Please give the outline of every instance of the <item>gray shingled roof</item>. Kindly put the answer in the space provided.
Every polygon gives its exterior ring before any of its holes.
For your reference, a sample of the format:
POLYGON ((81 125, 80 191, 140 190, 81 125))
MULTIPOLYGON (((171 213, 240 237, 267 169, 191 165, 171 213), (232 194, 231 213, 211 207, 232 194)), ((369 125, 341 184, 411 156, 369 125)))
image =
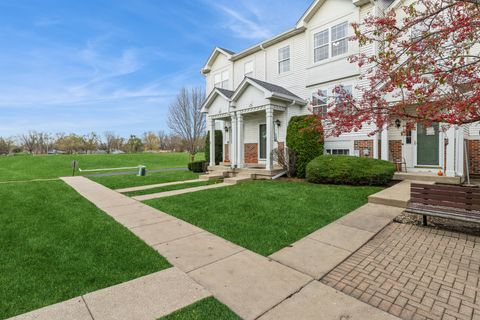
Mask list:
POLYGON ((236 92, 220 88, 217 88, 218 92, 219 91, 225 96, 230 99, 234 94, 236 92))
POLYGON ((230 50, 225 48, 219 47, 219 49, 220 49, 230 54, 230 55, 234 55, 236 53, 230 50))
POLYGON ((255 79, 250 77, 246 77, 261 86, 267 90, 273 93, 276 93, 289 96, 292 97, 296 99, 302 100, 304 100, 286 89, 280 86, 269 83, 255 79))

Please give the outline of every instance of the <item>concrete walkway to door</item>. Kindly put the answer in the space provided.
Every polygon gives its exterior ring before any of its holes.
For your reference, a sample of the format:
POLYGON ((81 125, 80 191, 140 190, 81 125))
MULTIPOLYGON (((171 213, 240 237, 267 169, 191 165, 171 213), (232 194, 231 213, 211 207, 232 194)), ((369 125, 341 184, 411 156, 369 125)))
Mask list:
POLYGON ((138 202, 82 177, 62 179, 81 194, 126 227, 168 259, 172 264, 180 269, 244 319, 292 319, 288 315, 296 315, 296 319, 317 319, 322 315, 331 315, 333 319, 347 316, 352 320, 369 318, 392 320, 398 318, 331 289, 316 280, 340 263, 354 251, 356 246, 361 246, 377 232, 390 222, 397 211, 390 213, 390 207, 378 205, 367 205, 346 216, 339 222, 320 230, 290 247, 268 258, 261 256, 190 224, 138 202), (351 244, 347 245, 340 237, 331 237, 339 232, 348 232, 351 244), (330 255, 329 249, 341 249, 342 257, 330 255), (317 265, 320 269, 310 267, 302 268, 297 261, 310 266, 317 265))

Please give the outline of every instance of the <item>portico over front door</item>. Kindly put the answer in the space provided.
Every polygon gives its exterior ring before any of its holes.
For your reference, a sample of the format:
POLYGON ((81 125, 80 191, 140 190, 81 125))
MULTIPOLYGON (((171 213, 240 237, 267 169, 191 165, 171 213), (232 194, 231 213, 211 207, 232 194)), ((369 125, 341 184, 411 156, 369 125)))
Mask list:
POLYGON ((417 166, 440 166, 440 148, 439 137, 440 139, 439 124, 435 123, 429 127, 425 127, 419 123, 417 126, 417 166))

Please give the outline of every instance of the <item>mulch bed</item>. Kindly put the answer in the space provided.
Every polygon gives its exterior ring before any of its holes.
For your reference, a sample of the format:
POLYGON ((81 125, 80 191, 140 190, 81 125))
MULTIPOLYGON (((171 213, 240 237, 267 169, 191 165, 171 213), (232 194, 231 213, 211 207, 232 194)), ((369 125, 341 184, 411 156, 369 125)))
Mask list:
MULTIPOLYGON (((448 219, 436 217, 428 217, 428 227, 436 229, 439 229, 457 232, 475 235, 480 235, 480 224, 476 224, 448 219)), ((402 214, 395 218, 394 221, 399 223, 415 225, 422 226, 422 216, 420 215, 406 213, 402 213, 402 214)))

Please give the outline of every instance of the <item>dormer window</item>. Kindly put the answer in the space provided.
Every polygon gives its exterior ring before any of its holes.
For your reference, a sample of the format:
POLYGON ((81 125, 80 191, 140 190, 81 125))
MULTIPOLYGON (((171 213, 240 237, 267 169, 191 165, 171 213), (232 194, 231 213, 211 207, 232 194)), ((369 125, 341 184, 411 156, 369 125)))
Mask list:
POLYGON ((280 48, 278 51, 278 73, 281 74, 285 73, 290 72, 291 68, 290 67, 290 46, 285 46, 287 47, 280 48))
POLYGON ((229 72, 227 71, 223 71, 223 72, 215 74, 214 79, 214 87, 218 88, 227 89, 228 89, 229 81, 229 72))

